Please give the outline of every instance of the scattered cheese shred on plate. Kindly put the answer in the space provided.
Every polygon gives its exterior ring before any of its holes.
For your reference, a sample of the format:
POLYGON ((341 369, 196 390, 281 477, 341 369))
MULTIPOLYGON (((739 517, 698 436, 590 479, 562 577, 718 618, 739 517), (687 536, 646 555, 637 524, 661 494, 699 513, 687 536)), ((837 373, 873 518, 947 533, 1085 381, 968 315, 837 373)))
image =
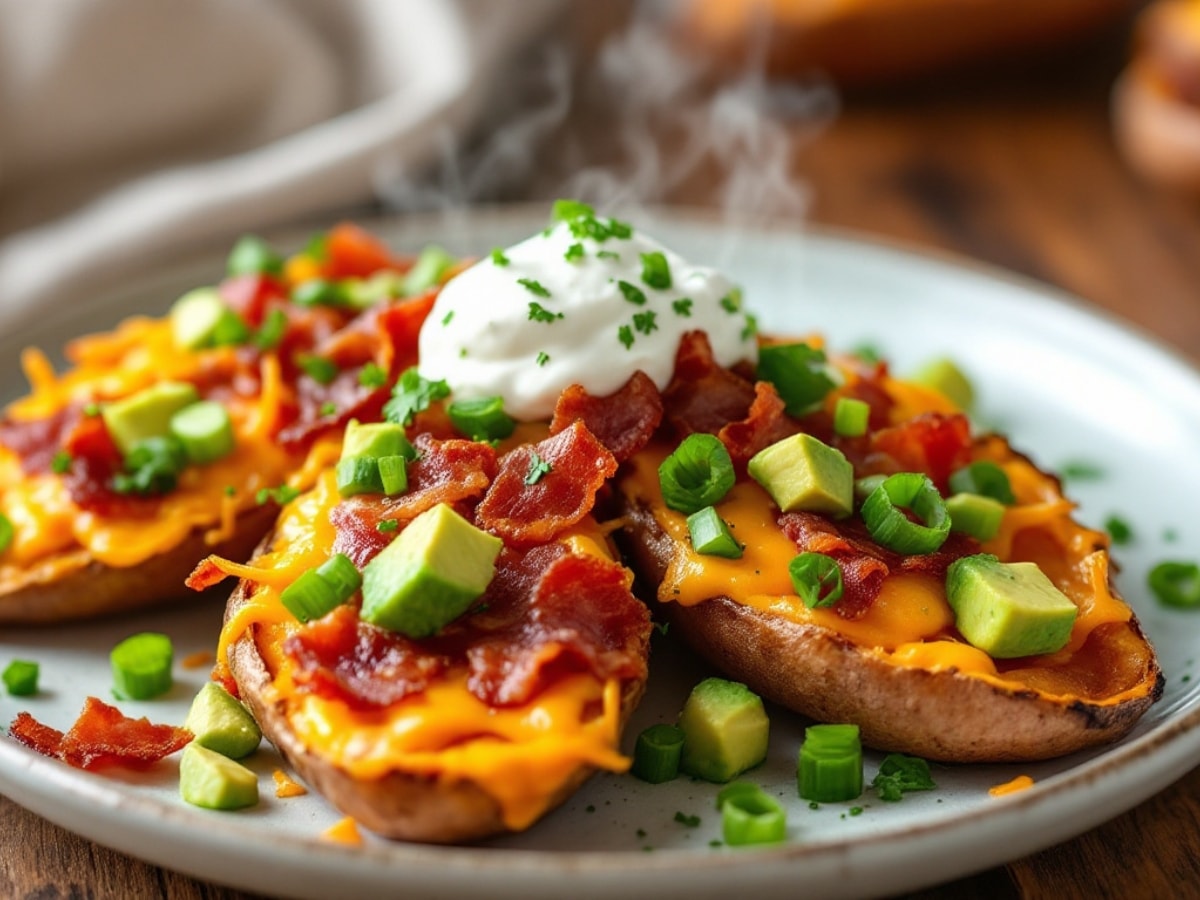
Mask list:
MULTIPOLYGON (((277 798, 288 798, 306 795, 308 792, 307 788, 290 778, 283 770, 277 769, 273 772, 272 776, 276 785, 276 794, 277 798)), ((343 825, 345 821, 349 821, 353 824, 352 820, 344 820, 343 825)))
POLYGON ((323 832, 321 836, 328 840, 349 845, 362 845, 362 838, 354 819, 350 817, 345 817, 323 832))
POLYGON ((1033 786, 1034 781, 1029 775, 1021 775, 1008 782, 994 786, 989 789, 989 795, 994 797, 1007 795, 1021 791, 1033 786))

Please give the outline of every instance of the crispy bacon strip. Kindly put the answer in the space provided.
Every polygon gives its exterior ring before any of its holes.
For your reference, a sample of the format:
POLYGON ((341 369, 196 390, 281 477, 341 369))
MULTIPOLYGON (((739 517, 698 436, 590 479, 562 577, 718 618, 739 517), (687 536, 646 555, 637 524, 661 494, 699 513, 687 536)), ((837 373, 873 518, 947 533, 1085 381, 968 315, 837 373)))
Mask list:
POLYGON ((582 423, 578 421, 532 447, 525 445, 510 452, 501 459, 499 473, 476 510, 477 524, 510 542, 524 546, 551 540, 591 511, 598 491, 617 470, 617 460, 582 423), (538 461, 550 468, 539 472, 538 461))
POLYGON ((707 337, 702 331, 684 333, 677 351, 675 373, 672 381, 662 395, 666 418, 681 435, 697 432, 716 433, 728 423, 745 419, 756 394, 751 382, 716 363, 707 337))
POLYGON ((945 494, 949 474, 970 461, 971 447, 970 425, 966 417, 960 414, 949 415, 926 413, 900 425, 882 429, 871 434, 870 452, 865 464, 869 470, 881 472, 921 472, 927 474, 937 487, 945 494))
POLYGON ((759 381, 754 385, 755 395, 745 418, 725 424, 717 434, 725 445, 735 465, 742 467, 756 454, 772 444, 800 431, 799 425, 785 413, 785 405, 772 383, 759 381))
POLYGON ((44 755, 59 759, 77 768, 94 769, 109 765, 121 765, 133 768, 144 768, 183 748, 194 737, 188 730, 168 725, 154 725, 145 718, 133 719, 124 715, 120 710, 93 697, 88 697, 78 719, 65 734, 38 722, 28 713, 20 712, 10 727, 10 734, 20 742, 44 755))
POLYGON ((310 623, 285 641, 283 650, 296 664, 294 677, 298 685, 321 696, 339 698, 356 708, 384 707, 425 689, 431 679, 444 671, 450 661, 445 655, 423 648, 413 641, 360 620, 357 609, 351 606, 341 606, 321 619, 310 623))
POLYGON ((654 382, 640 369, 616 392, 605 397, 593 397, 580 385, 571 385, 558 398, 550 428, 551 434, 557 434, 576 421, 582 422, 612 454, 619 464, 630 458, 645 446, 661 422, 663 415, 662 401, 654 382))
POLYGON ((794 542, 800 552, 817 552, 830 556, 838 562, 842 570, 844 589, 843 597, 832 608, 844 619, 856 619, 868 610, 878 595, 887 577, 894 572, 924 572, 939 578, 944 578, 946 570, 956 559, 979 552, 979 543, 963 534, 952 533, 939 550, 930 554, 902 555, 881 546, 872 539, 861 521, 851 519, 834 522, 814 513, 796 512, 780 515, 778 522, 785 535, 794 542))

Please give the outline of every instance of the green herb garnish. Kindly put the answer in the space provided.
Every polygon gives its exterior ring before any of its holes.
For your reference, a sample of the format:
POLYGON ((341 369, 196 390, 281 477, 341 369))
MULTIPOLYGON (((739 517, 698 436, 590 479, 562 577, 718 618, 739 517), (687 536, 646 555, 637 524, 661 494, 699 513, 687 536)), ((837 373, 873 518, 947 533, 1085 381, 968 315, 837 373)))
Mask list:
POLYGON ((649 335, 652 331, 657 330, 656 317, 656 313, 650 310, 633 315, 633 323, 635 330, 642 334, 649 335))
POLYGON ((552 295, 549 290, 545 288, 542 284, 534 279, 528 278, 521 278, 516 280, 530 292, 537 296, 544 298, 548 298, 552 295))
POLYGON ((642 266, 642 281, 650 287, 662 290, 669 289, 672 284, 672 278, 668 262, 663 252, 656 251, 648 253, 644 253, 640 255, 642 266))
POLYGON ((675 313, 682 317, 690 317, 693 304, 692 298, 682 298, 672 302, 672 307, 675 313))
POLYGON ((282 507, 299 496, 300 490, 289 485, 283 484, 272 488, 262 488, 256 492, 255 498, 258 505, 262 505, 269 501, 273 501, 282 507))
POLYGON ((524 485, 531 486, 535 484, 552 471, 552 464, 543 459, 534 450, 532 452, 530 467, 524 479, 524 485))
POLYGON ((564 318, 564 314, 560 312, 556 313, 549 310, 536 301, 530 301, 529 306, 528 320, 546 323, 551 323, 557 320, 564 318))
POLYGON ((493 264, 499 267, 507 267, 510 263, 510 261, 501 248, 496 247, 492 250, 490 255, 493 264))
POLYGON ((643 305, 647 302, 647 298, 642 290, 626 281, 620 279, 617 284, 626 301, 636 305, 643 305))
POLYGON ((70 470, 73 460, 72 454, 65 450, 60 450, 54 454, 51 463, 51 471, 55 474, 64 474, 70 470))
POLYGON ((392 391, 392 396, 384 406, 383 413, 387 421, 407 427, 413 423, 416 414, 429 408, 432 402, 443 399, 451 393, 448 384, 443 380, 431 381, 422 377, 416 367, 411 367, 402 373, 392 391))
POLYGON ((631 348, 635 340, 632 328, 628 325, 623 325, 618 328, 618 340, 624 345, 627 350, 631 348))
POLYGON ((388 376, 387 371, 376 363, 372 362, 368 362, 363 366, 358 375, 358 383, 364 387, 373 388, 378 388, 386 385, 388 376))
POLYGON ((585 251, 582 243, 577 242, 570 245, 564 253, 564 258, 570 262, 574 262, 583 258, 585 254, 585 251))

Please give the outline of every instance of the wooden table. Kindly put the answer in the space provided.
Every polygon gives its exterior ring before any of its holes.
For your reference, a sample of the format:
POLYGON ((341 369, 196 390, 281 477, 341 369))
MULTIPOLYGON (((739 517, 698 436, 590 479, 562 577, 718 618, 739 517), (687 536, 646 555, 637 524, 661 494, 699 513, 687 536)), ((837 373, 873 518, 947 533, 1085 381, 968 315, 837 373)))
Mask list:
MULTIPOLYGON (((1106 93, 1120 64, 1125 38, 1118 34, 1057 65, 999 77, 971 79, 946 89, 933 86, 881 96, 851 98, 832 125, 798 154, 794 173, 809 180, 814 192, 812 219, 1000 265, 1064 288, 1142 327, 1189 355, 1200 357, 1200 208, 1142 186, 1123 166, 1111 146, 1106 93)), ((1200 772, 1200 768, 1140 807, 1079 838, 1008 865, 913 895, 922 898, 1059 898, 1200 896, 1200 772)), ((174 874, 85 841, 0 798, 0 897, 151 897, 240 899, 249 895, 174 874)), ((713 167, 702 168, 656 199, 691 205, 714 204, 713 167)), ((500 199, 551 197, 561 184, 552 153, 533 180, 498 189, 500 199)), ((587 105, 573 115, 566 130, 595 133, 587 105)))

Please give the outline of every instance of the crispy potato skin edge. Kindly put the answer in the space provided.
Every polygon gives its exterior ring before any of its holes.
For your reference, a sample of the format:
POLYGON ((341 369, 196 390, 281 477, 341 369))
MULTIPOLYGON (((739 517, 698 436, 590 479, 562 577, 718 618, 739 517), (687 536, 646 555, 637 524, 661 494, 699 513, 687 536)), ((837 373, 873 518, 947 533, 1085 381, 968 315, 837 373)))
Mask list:
MULTIPOLYGON (((284 702, 278 697, 252 631, 248 631, 230 646, 229 665, 242 697, 267 737, 301 777, 338 809, 372 832, 388 838, 436 844, 465 843, 508 832, 498 803, 481 784, 468 780, 452 781, 395 771, 377 780, 360 780, 303 745, 288 722, 284 702)), ((581 765, 554 795, 547 807, 547 812, 563 802, 596 770, 581 765)), ((645 681, 629 682, 623 689, 620 727, 622 731, 644 690, 645 681)), ((227 621, 246 602, 250 585, 243 580, 230 598, 226 613, 227 621)), ((274 535, 268 535, 258 550, 265 553, 274 535)))
MULTIPOLYGON (((673 603, 657 604, 688 644, 726 675, 743 681, 766 698, 819 721, 857 723, 865 743, 873 747, 948 762, 1010 762, 1048 759, 1121 738, 1161 695, 1163 679, 1156 663, 1143 676, 1155 686, 1144 696, 1106 707, 1079 701, 1071 704, 1055 703, 1030 690, 1006 689, 960 674, 894 666, 877 659, 856 645, 824 628, 792 622, 719 597, 688 607, 673 603)), ((647 507, 627 501, 623 513, 629 524, 624 533, 626 549, 646 585, 660 582, 674 547, 647 507)), ((1142 635, 1135 618, 1131 624, 1140 639, 1142 635)))
MULTIPOLYGON (((230 539, 215 545, 206 544, 203 534, 208 529, 196 529, 185 541, 168 551, 129 568, 112 567, 93 561, 84 563, 49 580, 31 580, 15 589, 0 594, 0 624, 46 625, 127 611, 177 600, 194 600, 196 595, 183 584, 201 558, 214 554, 240 561, 246 559, 277 516, 279 508, 272 503, 246 511, 238 518, 236 534, 230 539)), ((146 527, 154 527, 152 519, 146 527)))

